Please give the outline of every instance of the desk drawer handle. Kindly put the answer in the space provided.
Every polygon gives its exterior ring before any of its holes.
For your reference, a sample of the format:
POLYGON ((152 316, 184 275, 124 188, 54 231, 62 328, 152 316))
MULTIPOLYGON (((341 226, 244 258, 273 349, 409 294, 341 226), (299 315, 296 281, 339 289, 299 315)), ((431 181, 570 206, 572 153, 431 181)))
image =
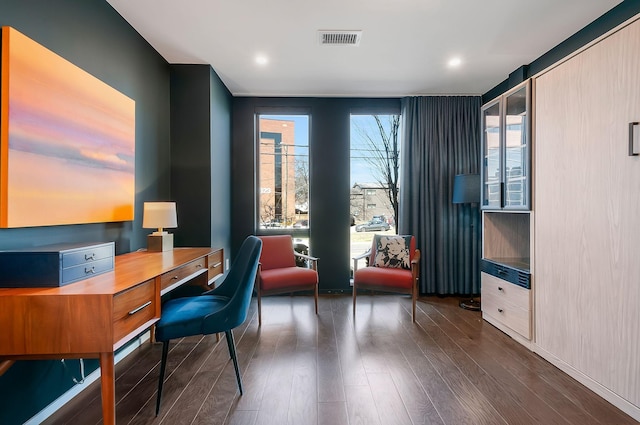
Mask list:
POLYGON ((222 264, 222 262, 218 262, 211 266, 212 268, 216 268, 221 266, 222 264))
POLYGON ((499 290, 497 291, 504 291, 504 289, 503 288, 499 286, 497 289, 499 290))
POLYGON ((86 254, 84 255, 85 261, 87 261, 94 260, 95 258, 95 253, 91 253, 93 254, 88 255, 90 254, 86 254))
POLYGON ((505 311, 501 308, 499 308, 497 309, 499 313, 503 313, 505 311))
POLYGON ((149 306, 152 302, 151 301, 147 301, 147 302, 140 306, 128 312, 128 315, 133 315, 145 308, 149 306))
POLYGON ((95 272, 95 267, 90 267, 92 268, 85 268, 85 274, 94 274, 95 272))
POLYGON ((179 276, 175 275, 177 276, 174 276, 170 279, 174 280, 178 280, 179 278, 179 276))
POLYGON ((203 265, 199 263, 196 265, 196 268, 201 268, 203 265))

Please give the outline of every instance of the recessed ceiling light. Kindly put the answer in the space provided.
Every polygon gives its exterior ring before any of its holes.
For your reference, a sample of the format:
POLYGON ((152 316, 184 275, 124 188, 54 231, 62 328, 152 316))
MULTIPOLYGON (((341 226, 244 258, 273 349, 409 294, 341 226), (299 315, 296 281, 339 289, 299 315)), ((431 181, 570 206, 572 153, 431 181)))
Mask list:
POLYGON ((449 68, 455 68, 459 67, 462 63, 462 59, 459 57, 454 57, 450 59, 447 64, 449 68))
POLYGON ((258 65, 265 65, 268 63, 268 59, 266 56, 262 55, 257 55, 259 56, 256 56, 255 60, 258 65))

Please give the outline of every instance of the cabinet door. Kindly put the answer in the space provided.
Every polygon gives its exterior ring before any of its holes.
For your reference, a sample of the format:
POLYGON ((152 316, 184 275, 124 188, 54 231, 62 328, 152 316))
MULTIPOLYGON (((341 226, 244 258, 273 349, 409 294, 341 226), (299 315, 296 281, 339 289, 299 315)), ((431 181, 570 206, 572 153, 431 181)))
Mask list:
POLYGON ((482 208, 498 209, 502 207, 501 191, 502 175, 501 134, 501 102, 497 100, 482 107, 483 152, 482 199, 482 208))
POLYGON ((529 145, 528 141, 529 127, 529 83, 504 96, 504 135, 504 204, 505 209, 529 209, 529 145))
POLYGON ((636 21, 567 61, 537 78, 535 86, 536 109, 535 188, 536 192, 535 247, 535 313, 536 344, 546 352, 634 404, 640 406, 640 259, 640 226, 638 222, 640 207, 640 156, 628 156, 629 122, 640 121, 640 21, 636 21))

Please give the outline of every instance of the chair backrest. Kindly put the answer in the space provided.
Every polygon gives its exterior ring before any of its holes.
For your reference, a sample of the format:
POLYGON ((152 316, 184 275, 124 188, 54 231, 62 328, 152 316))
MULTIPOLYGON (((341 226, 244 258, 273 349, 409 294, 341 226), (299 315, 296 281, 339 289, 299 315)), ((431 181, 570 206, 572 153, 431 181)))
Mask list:
MULTIPOLYGON (((369 258, 369 265, 372 266, 374 265, 377 248, 376 244, 378 237, 385 235, 374 235, 372 241, 371 252, 369 258)), ((409 263, 413 260, 416 248, 416 244, 415 237, 411 236, 409 252, 410 254, 409 263)), ((406 237, 410 235, 392 235, 395 236, 406 237)))
POLYGON ((296 265, 293 247, 293 241, 291 235, 271 235, 269 236, 259 236, 263 243, 263 247, 260 259, 262 270, 266 270, 289 267, 295 267, 296 265))
POLYGON ((254 236, 248 236, 241 246, 229 270, 229 272, 219 287, 212 291, 219 295, 221 295, 231 298, 226 308, 228 312, 225 319, 224 324, 227 329, 231 329, 243 323, 247 316, 258 268, 259 260, 262 247, 262 241, 258 238, 254 236))

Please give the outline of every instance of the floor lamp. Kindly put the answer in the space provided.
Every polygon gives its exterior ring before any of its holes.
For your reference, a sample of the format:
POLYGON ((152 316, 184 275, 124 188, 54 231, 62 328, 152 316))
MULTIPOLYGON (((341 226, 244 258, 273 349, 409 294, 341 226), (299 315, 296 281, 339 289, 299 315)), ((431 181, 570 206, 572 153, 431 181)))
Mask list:
MULTIPOLYGON (((454 179, 452 203, 457 204, 470 204, 469 209, 471 214, 476 214, 476 209, 480 201, 480 174, 460 174, 455 176, 454 179)), ((474 216, 470 216, 471 226, 471 243, 469 248, 471 251, 472 266, 477 258, 477 253, 475 249, 476 245, 476 227, 474 224, 474 216)), ((473 297, 469 299, 460 301, 459 306, 465 309, 477 311, 481 309, 481 302, 473 297)))

